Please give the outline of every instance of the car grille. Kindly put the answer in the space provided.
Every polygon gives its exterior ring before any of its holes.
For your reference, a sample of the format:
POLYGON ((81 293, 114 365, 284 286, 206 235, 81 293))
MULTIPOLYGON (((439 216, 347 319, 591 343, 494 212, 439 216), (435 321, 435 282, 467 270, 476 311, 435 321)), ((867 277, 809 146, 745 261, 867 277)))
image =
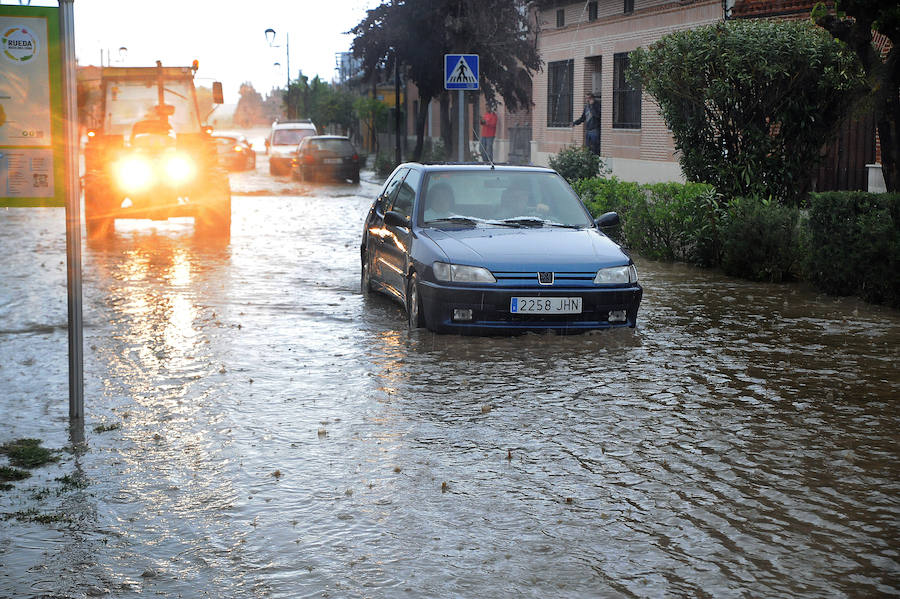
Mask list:
POLYGON ((553 271, 553 284, 540 284, 538 271, 511 271, 507 272, 492 271, 499 285, 505 287, 534 287, 539 288, 570 287, 593 286, 593 281, 596 275, 596 271, 587 272, 577 271, 564 272, 553 271))

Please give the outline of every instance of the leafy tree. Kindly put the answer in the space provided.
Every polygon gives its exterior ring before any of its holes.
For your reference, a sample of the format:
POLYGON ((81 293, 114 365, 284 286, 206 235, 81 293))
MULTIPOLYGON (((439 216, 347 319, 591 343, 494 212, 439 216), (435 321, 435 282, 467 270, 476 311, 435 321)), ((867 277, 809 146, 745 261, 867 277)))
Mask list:
POLYGON ((251 127, 256 125, 267 124, 262 98, 260 94, 256 91, 251 83, 245 82, 239 87, 239 100, 234 113, 233 120, 236 126, 241 127, 251 127))
POLYGON ((882 149, 883 172, 888 191, 896 191, 900 185, 900 116, 900 3, 881 0, 836 0, 837 14, 823 14, 826 10, 819 5, 813 15, 817 23, 828 31, 834 37, 846 43, 859 58, 866 76, 867 99, 874 113, 882 149), (883 35, 891 42, 890 50, 884 58, 873 43, 873 32, 883 35))
POLYGON ((347 92, 323 81, 317 76, 311 80, 301 72, 298 78, 292 82, 285 100, 285 107, 289 118, 310 118, 318 127, 322 128, 328 125, 335 125, 339 128, 346 131, 353 131, 355 126, 354 119, 353 96, 347 92))
POLYGON ((374 143, 374 147, 376 155, 378 154, 378 143, 377 132, 386 129, 389 110, 386 104, 382 101, 374 98, 366 97, 358 97, 354 104, 354 113, 366 128, 374 143))
POLYGON ((819 159, 821 147, 831 140, 846 113, 861 82, 858 62, 822 30, 804 22, 732 21, 667 35, 649 47, 632 52, 630 74, 640 79, 644 89, 656 100, 675 141, 684 175, 691 181, 712 183, 724 197, 770 197, 786 203, 797 203, 810 188, 812 168, 819 159))
POLYGON ((413 159, 421 158, 429 102, 443 93, 443 55, 450 53, 470 53, 480 55, 480 85, 489 102, 494 102, 499 95, 512 110, 530 102, 530 81, 519 74, 524 70, 529 76, 543 64, 536 49, 531 23, 527 15, 526 0, 397 0, 368 11, 366 18, 350 31, 356 36, 351 47, 355 57, 361 58, 366 77, 393 71, 396 62, 406 66, 408 75, 418 88, 421 106, 416 121, 416 143, 413 159))

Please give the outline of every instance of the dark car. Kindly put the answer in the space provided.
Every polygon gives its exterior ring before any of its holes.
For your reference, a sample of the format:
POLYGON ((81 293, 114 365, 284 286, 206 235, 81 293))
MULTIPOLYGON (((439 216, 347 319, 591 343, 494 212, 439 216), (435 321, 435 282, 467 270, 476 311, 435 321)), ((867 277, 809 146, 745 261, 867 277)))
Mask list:
POLYGON ((211 135, 215 142, 218 155, 223 166, 229 170, 250 170, 256 168, 256 154, 251 145, 245 136, 237 134, 215 133, 211 135))
POLYGON ((348 137, 328 135, 308 136, 300 142, 292 162, 292 178, 304 181, 323 179, 350 180, 354 183, 359 183, 360 163, 359 153, 348 137))
POLYGON ((377 289, 404 305, 411 328, 425 327, 434 331, 484 334, 550 330, 565 333, 613 327, 635 327, 642 291, 632 259, 600 229, 620 223, 616 213, 608 213, 595 220, 559 173, 547 168, 479 165, 428 165, 409 163, 396 168, 373 203, 366 218, 361 245, 361 286, 364 294, 377 289))

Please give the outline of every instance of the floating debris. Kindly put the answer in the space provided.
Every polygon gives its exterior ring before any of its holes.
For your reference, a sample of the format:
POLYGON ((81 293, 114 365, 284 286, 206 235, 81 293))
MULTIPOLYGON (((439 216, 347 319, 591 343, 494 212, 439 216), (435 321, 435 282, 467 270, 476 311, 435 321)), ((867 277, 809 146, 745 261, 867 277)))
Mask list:
POLYGON ((481 406, 481 410, 482 414, 485 414, 491 412, 492 408, 493 407, 489 404, 485 404, 481 406))
POLYGON ((441 489, 442 493, 445 493, 449 491, 449 485, 445 480, 443 483, 442 481, 441 489))
POLYGON ((279 470, 277 469, 270 475, 277 479, 280 479, 282 476, 282 472, 279 470))

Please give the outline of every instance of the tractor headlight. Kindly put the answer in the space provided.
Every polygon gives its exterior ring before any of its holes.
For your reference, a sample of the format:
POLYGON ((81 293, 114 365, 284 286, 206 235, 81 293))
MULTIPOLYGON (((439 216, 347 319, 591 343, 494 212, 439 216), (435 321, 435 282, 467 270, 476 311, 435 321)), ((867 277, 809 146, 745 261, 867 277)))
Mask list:
POLYGON ((145 157, 133 156, 125 158, 117 163, 115 168, 116 180, 119 186, 123 189, 129 192, 139 192, 144 190, 150 186, 153 180, 154 176, 152 164, 145 157))
POLYGON ((195 176, 196 172, 196 168, 193 162, 189 157, 180 154, 176 154, 166 158, 164 164, 164 172, 168 181, 173 184, 180 185, 192 180, 195 176))

